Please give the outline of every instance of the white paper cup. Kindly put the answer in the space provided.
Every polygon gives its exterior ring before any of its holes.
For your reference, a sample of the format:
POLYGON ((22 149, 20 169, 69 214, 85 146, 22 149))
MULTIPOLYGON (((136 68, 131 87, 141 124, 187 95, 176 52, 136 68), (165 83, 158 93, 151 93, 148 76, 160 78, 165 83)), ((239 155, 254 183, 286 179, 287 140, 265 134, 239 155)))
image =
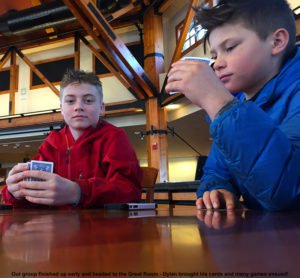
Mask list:
MULTIPOLYGON (((203 57, 184 57, 179 60, 194 60, 200 62, 205 62, 209 64, 209 66, 211 66, 212 67, 215 61, 214 59, 203 57)), ((181 92, 178 91, 174 91, 169 93, 171 95, 176 94, 181 92)))

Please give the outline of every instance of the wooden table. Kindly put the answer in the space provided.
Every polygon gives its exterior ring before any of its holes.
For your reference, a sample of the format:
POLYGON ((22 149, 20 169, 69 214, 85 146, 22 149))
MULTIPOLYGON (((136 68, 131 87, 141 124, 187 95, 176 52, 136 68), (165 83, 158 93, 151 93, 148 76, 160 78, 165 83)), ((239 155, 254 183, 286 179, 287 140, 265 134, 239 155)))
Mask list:
POLYGON ((140 212, 144 217, 138 214, 119 211, 89 210, 44 210, 34 211, 26 210, 0 211, 0 231, 1 235, 0 252, 0 278, 15 277, 291 277, 296 278, 300 277, 300 213, 269 213, 246 211, 197 211, 194 206, 171 209, 162 206, 157 211, 140 212))

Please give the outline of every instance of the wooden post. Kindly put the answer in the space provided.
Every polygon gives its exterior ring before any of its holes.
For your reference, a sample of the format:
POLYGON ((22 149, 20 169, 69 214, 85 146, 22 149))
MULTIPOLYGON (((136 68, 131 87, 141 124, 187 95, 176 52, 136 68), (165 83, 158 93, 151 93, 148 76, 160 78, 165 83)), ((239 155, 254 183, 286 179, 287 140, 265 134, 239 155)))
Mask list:
POLYGON ((80 68, 80 39, 77 33, 75 33, 74 40, 74 68, 77 70, 81 69, 80 68))
POLYGON ((11 57, 10 75, 10 82, 9 101, 9 115, 11 115, 15 114, 15 94, 17 86, 17 77, 16 70, 17 72, 16 59, 16 53, 12 49, 10 59, 11 57))
MULTIPOLYGON (((166 111, 160 107, 159 99, 156 97, 146 100, 146 118, 148 135, 147 138, 148 166, 154 167, 159 169, 158 177, 158 181, 162 182, 168 180, 168 151, 167 132, 166 111)), ((162 18, 160 15, 156 15, 152 7, 145 16, 143 24, 144 28, 144 69, 147 74, 158 91, 159 91, 159 74, 164 71, 163 41, 163 33, 162 18)))
POLYGON ((300 34, 300 19, 299 17, 296 21, 296 32, 297 30, 296 35, 297 36, 299 36, 300 34))

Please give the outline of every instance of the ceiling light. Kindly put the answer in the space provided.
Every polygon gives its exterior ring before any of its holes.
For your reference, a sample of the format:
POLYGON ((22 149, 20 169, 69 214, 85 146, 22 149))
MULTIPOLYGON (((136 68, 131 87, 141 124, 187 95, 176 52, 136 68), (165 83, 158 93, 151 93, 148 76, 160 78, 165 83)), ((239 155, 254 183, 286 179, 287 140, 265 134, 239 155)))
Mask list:
POLYGON ((174 110, 179 108, 181 106, 178 104, 170 104, 166 106, 166 109, 170 110, 174 110))

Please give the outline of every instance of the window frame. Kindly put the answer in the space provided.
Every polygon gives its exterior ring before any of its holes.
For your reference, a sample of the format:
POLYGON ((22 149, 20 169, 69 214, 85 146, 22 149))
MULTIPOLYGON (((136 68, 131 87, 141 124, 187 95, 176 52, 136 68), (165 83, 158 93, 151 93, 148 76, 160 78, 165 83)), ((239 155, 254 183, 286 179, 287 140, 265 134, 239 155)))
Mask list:
MULTIPOLYGON (((43 60, 36 62, 32 63, 36 66, 37 65, 44 64, 61 60, 73 58, 74 60, 74 65, 75 63, 75 54, 71 54, 69 55, 63 56, 49 59, 43 60)), ((38 89, 48 87, 48 85, 44 83, 42 84, 37 85, 33 85, 33 73, 34 73, 32 69, 30 67, 30 87, 29 85, 30 90, 38 89)), ((61 81, 53 82, 51 82, 47 76, 45 76, 54 86, 58 85, 62 82, 61 81)))
MULTIPOLYGON (((18 92, 19 71, 19 67, 18 65, 14 66, 16 67, 16 79, 15 90, 17 90, 13 93, 18 92)), ((0 72, 7 71, 9 71, 10 73, 12 66, 13 68, 13 65, 8 67, 2 68, 1 67, 0 72)), ((11 93, 10 92, 10 88, 7 90, 0 91, 0 95, 7 94, 11 93)), ((10 78, 11 78, 9 74, 9 79, 8 84, 9 82, 9 88, 10 86, 10 78)))
MULTIPOLYGON (((200 39, 195 41, 195 43, 194 43, 187 48, 181 52, 181 57, 185 55, 191 51, 195 48, 199 46, 203 41, 203 37, 200 39)), ((184 20, 182 20, 175 28, 176 43, 177 45, 180 37, 180 35, 182 30, 184 26, 184 20)), ((202 6, 208 4, 210 8, 211 7, 213 6, 213 1, 209 0, 207 0, 202 3, 202 6)), ((189 31, 190 32, 193 24, 194 26, 194 21, 192 21, 189 31)), ((185 43, 188 39, 189 41, 191 37, 187 37, 185 40, 185 43)), ((196 38, 197 33, 196 31, 195 36, 196 38)))

